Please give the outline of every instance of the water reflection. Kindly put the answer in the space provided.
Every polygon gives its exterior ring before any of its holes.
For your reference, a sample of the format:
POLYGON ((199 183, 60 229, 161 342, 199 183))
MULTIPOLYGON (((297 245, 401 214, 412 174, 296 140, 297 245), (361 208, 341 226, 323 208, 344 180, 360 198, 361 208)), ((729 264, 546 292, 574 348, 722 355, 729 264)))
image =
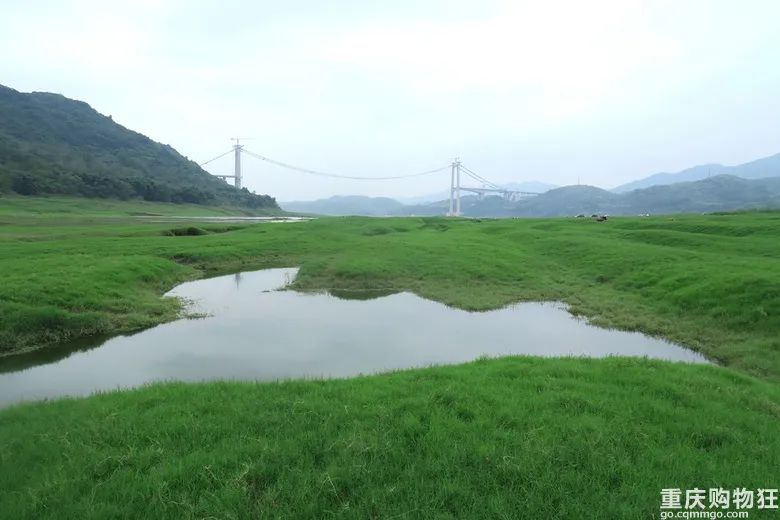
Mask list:
POLYGON ((314 217, 280 216, 175 216, 153 215, 135 215, 134 217, 140 221, 155 223, 164 223, 191 222, 195 221, 205 223, 303 223, 314 219, 314 217))
POLYGON ((389 289, 363 290, 350 290, 332 289, 328 292, 333 296, 343 300, 355 300, 362 301, 375 299, 391 295, 397 292, 389 289))
POLYGON ((64 343, 54 348, 45 348, 10 356, 0 358, 0 374, 8 372, 14 372, 24 370, 32 367, 56 362, 68 357, 73 354, 79 352, 84 352, 98 347, 109 338, 107 337, 99 336, 80 339, 76 341, 64 343))
POLYGON ((707 362, 701 355, 676 345, 639 334, 600 329, 573 318, 560 304, 523 303, 488 312, 472 313, 456 309, 406 293, 338 292, 334 295, 273 291, 292 282, 296 269, 273 269, 184 283, 169 293, 195 302, 192 312, 208 316, 202 319, 180 320, 131 335, 49 349, 23 356, 0 359, 0 404, 64 395, 84 395, 99 390, 130 387, 157 380, 257 379, 266 380, 306 377, 339 377, 434 364, 466 362, 483 355, 494 356, 524 354, 547 356, 570 355, 600 356, 615 355, 644 356, 690 362, 707 362))

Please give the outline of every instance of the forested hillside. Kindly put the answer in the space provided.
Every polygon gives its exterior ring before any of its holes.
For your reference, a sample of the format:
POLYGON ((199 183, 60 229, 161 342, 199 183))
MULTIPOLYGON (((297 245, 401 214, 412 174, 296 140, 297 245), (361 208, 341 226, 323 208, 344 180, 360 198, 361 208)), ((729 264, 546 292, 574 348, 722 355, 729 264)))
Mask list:
POLYGON ((0 85, 0 192, 13 192, 24 195, 63 194, 94 197, 218 205, 231 205, 255 208, 277 208, 275 200, 268 195, 256 195, 245 189, 239 190, 214 177, 167 145, 163 145, 116 123, 108 116, 101 115, 86 103, 50 93, 22 93, 0 85))

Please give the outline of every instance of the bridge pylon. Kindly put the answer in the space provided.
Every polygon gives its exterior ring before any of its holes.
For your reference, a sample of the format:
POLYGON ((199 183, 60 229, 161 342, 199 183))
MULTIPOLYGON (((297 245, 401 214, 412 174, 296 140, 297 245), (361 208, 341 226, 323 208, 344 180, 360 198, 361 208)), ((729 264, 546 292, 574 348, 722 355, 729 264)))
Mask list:
POLYGON ((240 144, 240 138, 231 138, 235 141, 234 150, 234 186, 238 189, 242 189, 241 154, 244 146, 240 144))
POLYGON ((460 195, 461 187, 461 163, 458 157, 451 163, 451 177, 450 200, 449 209, 447 216, 453 217, 453 216, 462 216, 461 207, 461 199, 460 195))

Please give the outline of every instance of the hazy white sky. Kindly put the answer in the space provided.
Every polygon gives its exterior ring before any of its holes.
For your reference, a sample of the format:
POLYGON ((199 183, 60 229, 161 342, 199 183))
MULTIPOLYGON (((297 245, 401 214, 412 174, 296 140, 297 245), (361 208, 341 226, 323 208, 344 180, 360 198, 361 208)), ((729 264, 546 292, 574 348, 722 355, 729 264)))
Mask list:
MULTIPOLYGON (((258 153, 305 167, 354 175, 379 176, 429 170, 460 156, 465 165, 496 182, 538 180, 558 184, 586 183, 608 188, 659 171, 673 171, 705 162, 740 163, 780 151, 780 2, 773 0, 648 0, 530 1, 466 0, 426 1, 245 1, 137 0, 130 2, 4 0, 0 28, 0 83, 22 91, 51 91, 82 100, 126 126, 172 146, 187 156, 202 162, 231 147, 230 136, 252 137, 245 146, 258 153)), ((310 177, 246 158, 244 183, 251 189, 287 200, 346 194, 410 196, 447 189, 447 173, 404 181, 347 181, 310 177)), ((228 157, 207 167, 214 173, 229 172, 233 166, 228 157)))

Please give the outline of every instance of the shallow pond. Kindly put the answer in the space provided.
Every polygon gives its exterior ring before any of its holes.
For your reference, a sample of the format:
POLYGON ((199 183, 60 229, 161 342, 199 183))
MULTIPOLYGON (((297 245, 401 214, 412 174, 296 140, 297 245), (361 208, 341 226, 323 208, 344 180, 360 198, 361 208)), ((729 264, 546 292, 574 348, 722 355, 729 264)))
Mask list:
POLYGON ((305 222, 313 219, 311 217, 283 216, 205 216, 201 217, 195 216, 164 216, 143 215, 135 217, 137 220, 154 223, 198 222, 203 223, 286 223, 305 222))
POLYGON ((266 380, 293 378, 343 377, 411 367, 464 362, 483 356, 522 354, 544 356, 640 356, 688 362, 707 362, 700 354, 668 342, 633 333, 598 328, 571 316, 562 305, 547 303, 522 303, 487 312, 466 312, 404 292, 385 296, 360 292, 347 299, 327 294, 307 294, 281 289, 293 280, 297 269, 270 269, 184 283, 167 294, 192 300, 191 312, 207 314, 206 318, 178 320, 131 335, 44 350, 20 356, 0 358, 0 406, 23 400, 89 394, 95 391, 137 386, 150 381, 227 379, 266 380))

